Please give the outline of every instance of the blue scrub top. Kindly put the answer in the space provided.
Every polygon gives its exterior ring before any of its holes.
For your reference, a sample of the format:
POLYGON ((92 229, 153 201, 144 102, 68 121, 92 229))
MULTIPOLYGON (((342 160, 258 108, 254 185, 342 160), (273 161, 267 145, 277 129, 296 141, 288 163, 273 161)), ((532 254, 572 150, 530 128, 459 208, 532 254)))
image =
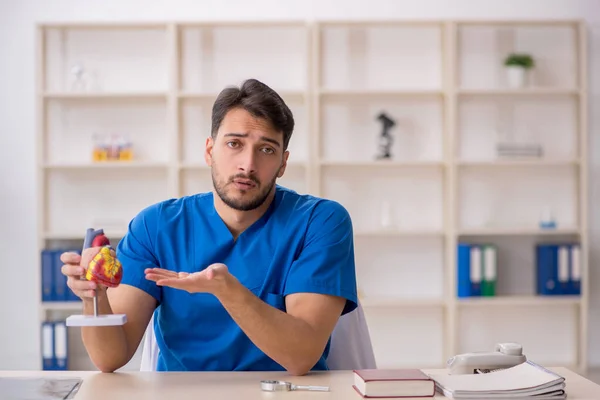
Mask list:
MULTIPOLYGON (((339 296, 347 299, 342 315, 356 308, 357 298, 353 236, 351 219, 346 209, 335 201, 300 194, 277 185, 274 200, 263 216, 248 228, 235 240, 215 209, 212 193, 204 193, 161 202, 144 209, 130 223, 128 232, 118 245, 117 254, 123 265, 122 284, 138 287, 154 297, 159 305, 155 312, 155 333, 160 352, 157 370, 162 371, 276 371, 285 369, 257 348, 230 316, 214 295, 205 293, 191 294, 183 290, 158 286, 144 277, 145 268, 159 267, 179 272, 184 271, 190 273, 200 271, 215 263, 225 263, 232 274, 247 288, 265 302, 285 312, 285 296, 293 293, 308 292, 339 296)), ((326 360, 329 350, 329 341, 324 353, 312 370, 327 370, 326 360)))

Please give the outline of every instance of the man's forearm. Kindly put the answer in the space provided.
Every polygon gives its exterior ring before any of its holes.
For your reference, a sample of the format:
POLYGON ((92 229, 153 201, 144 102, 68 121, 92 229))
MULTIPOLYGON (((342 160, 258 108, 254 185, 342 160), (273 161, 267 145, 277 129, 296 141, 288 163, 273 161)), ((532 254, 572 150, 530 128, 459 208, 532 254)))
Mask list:
MULTIPOLYGON (((123 366, 129 358, 128 353, 126 336, 122 326, 106 326, 102 327, 82 327, 82 340, 93 363, 103 372, 111 372, 123 366)), ((98 313, 104 315, 113 313, 105 293, 98 297, 98 313)), ((84 315, 94 315, 93 299, 87 299, 83 301, 84 306, 83 311, 84 315)))
POLYGON ((226 310, 254 344, 270 357, 294 375, 302 375, 309 371, 317 362, 324 349, 315 338, 316 332, 307 322, 268 305, 234 279, 229 283, 227 289, 216 295, 226 310))

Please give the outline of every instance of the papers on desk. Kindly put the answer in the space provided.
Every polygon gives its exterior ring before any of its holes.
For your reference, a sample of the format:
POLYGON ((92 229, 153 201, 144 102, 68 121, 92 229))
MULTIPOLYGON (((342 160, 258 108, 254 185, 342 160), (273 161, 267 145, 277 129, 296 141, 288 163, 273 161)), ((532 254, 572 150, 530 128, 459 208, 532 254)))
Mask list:
POLYGON ((566 399, 564 378, 530 361, 528 361, 513 367, 483 374, 468 374, 460 375, 438 374, 429 374, 436 383, 436 388, 447 397, 457 399, 518 399, 555 400, 566 399))
POLYGON ((82 379, 78 378, 67 378, 63 379, 40 377, 33 378, 5 377, 0 377, 0 398, 4 400, 62 400, 73 399, 81 384, 82 379))

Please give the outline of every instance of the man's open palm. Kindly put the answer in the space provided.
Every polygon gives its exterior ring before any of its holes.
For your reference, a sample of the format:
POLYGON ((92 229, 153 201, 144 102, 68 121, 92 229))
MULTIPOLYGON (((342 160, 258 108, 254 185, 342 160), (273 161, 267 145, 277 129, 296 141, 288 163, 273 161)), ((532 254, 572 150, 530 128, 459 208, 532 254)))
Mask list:
POLYGON ((156 282, 157 285, 170 287, 187 291, 190 293, 213 293, 223 286, 223 282, 229 273, 226 265, 217 263, 211 265, 203 271, 193 273, 181 272, 176 272, 160 268, 150 268, 145 270, 146 279, 156 282))

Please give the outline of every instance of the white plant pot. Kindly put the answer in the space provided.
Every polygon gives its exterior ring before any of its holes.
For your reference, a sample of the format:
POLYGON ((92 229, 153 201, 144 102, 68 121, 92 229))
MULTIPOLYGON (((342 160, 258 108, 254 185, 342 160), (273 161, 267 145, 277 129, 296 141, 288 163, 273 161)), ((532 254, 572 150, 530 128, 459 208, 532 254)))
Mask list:
POLYGON ((528 80, 528 72, 525 68, 516 66, 506 66, 507 81, 510 88, 522 88, 527 86, 528 80))

